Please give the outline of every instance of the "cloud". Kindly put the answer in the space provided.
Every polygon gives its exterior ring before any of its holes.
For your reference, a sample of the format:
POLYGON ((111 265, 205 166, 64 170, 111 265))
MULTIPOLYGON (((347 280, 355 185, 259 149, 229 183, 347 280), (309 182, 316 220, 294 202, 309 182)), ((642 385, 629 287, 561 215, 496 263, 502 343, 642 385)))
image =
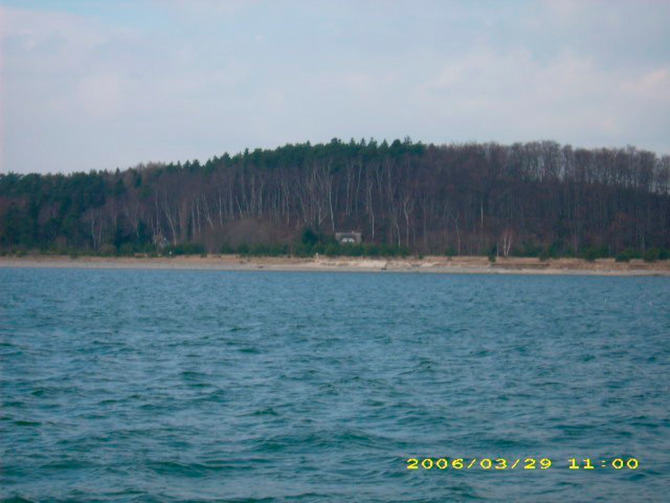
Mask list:
POLYGON ((663 68, 658 68, 643 74, 632 80, 625 81, 622 85, 622 91, 629 94, 636 99, 647 100, 662 103, 666 105, 670 104, 670 66, 663 68))
POLYGON ((120 110, 121 100, 121 80, 117 74, 96 74, 84 77, 78 84, 77 96, 87 113, 92 117, 98 119, 103 119, 117 116, 120 110))
POLYGON ((587 145, 627 143, 626 135, 630 133, 629 117, 643 112, 653 119, 645 128, 653 130, 660 127, 663 121, 658 117, 658 105, 668 103, 668 72, 664 69, 657 69, 631 77, 630 71, 604 67, 588 58, 568 52, 546 61, 536 59, 529 50, 522 48, 505 52, 488 49, 475 51, 445 65, 435 77, 418 87, 415 98, 425 111, 432 109, 443 115, 445 121, 460 123, 465 130, 482 132, 475 138, 482 140, 512 141, 539 136, 587 145))
POLYGON ((127 167, 143 161, 202 159, 218 154, 297 141, 327 141, 333 137, 413 138, 437 143, 471 140, 510 142, 548 138, 585 146, 636 144, 663 153, 670 152, 669 98, 670 36, 665 28, 670 11, 668 5, 645 2, 509 2, 496 4, 427 1, 420 10, 407 3, 341 2, 330 4, 257 2, 161 1, 146 0, 125 4, 80 3, 77 11, 58 11, 56 4, 44 3, 51 10, 2 7, 3 121, 6 127, 1 170, 29 171, 127 167))

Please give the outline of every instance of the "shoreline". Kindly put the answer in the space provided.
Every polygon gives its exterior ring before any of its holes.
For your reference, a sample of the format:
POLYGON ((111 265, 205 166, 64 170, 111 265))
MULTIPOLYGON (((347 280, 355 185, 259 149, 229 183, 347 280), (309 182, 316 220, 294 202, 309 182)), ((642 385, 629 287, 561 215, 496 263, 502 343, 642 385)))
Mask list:
POLYGON ((611 276, 657 276, 670 277, 670 260, 648 263, 638 259, 627 262, 617 262, 613 259, 601 259, 591 262, 582 259, 566 258, 541 261, 536 258, 515 257, 499 258, 492 263, 485 257, 458 257, 428 256, 421 258, 318 257, 314 258, 274 257, 241 257, 234 255, 185 256, 169 257, 96 257, 86 256, 75 258, 67 256, 35 255, 20 257, 0 257, 0 268, 57 268, 132 269, 195 270, 247 271, 322 272, 384 272, 407 273, 472 274, 570 275, 611 276))

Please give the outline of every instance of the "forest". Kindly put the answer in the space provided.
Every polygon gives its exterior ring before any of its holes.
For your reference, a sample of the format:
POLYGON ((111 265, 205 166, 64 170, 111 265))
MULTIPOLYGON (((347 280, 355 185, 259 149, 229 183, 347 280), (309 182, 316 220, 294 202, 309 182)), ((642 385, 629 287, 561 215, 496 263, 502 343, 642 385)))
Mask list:
POLYGON ((211 158, 205 162, 147 163, 123 170, 65 174, 0 174, 0 252, 4 254, 46 253, 120 255, 143 254, 217 253, 309 255, 314 253, 383 255, 414 254, 563 257, 576 255, 590 259, 602 257, 664 259, 670 254, 670 157, 632 147, 587 149, 546 141, 514 144, 478 143, 437 145, 414 142, 410 139, 378 142, 373 139, 346 142, 336 138, 324 144, 290 144, 274 149, 261 149, 211 158), (363 244, 340 245, 334 240, 336 231, 362 232, 363 244))

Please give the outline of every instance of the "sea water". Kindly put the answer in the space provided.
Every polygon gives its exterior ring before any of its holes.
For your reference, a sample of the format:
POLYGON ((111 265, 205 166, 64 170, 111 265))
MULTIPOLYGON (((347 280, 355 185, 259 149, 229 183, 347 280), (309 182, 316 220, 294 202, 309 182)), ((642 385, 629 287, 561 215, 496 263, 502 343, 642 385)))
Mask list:
POLYGON ((667 501, 670 478, 670 285, 667 278, 253 272, 73 269, 0 269, 0 498, 12 501, 399 501, 667 501))

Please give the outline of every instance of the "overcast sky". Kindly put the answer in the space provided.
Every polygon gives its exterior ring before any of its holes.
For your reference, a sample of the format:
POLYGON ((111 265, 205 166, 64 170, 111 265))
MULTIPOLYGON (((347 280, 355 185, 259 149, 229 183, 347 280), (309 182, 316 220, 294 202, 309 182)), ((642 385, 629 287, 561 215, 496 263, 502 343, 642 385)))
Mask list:
POLYGON ((546 139, 588 147, 633 145, 662 154, 670 154, 670 1, 339 1, 117 0, 113 1, 39 0, 0 0, 0 172, 62 172, 125 168, 144 162, 201 159, 258 147, 271 148, 288 143, 329 141, 332 137, 389 139, 409 137, 425 142, 444 143, 475 141, 507 143, 546 139))

